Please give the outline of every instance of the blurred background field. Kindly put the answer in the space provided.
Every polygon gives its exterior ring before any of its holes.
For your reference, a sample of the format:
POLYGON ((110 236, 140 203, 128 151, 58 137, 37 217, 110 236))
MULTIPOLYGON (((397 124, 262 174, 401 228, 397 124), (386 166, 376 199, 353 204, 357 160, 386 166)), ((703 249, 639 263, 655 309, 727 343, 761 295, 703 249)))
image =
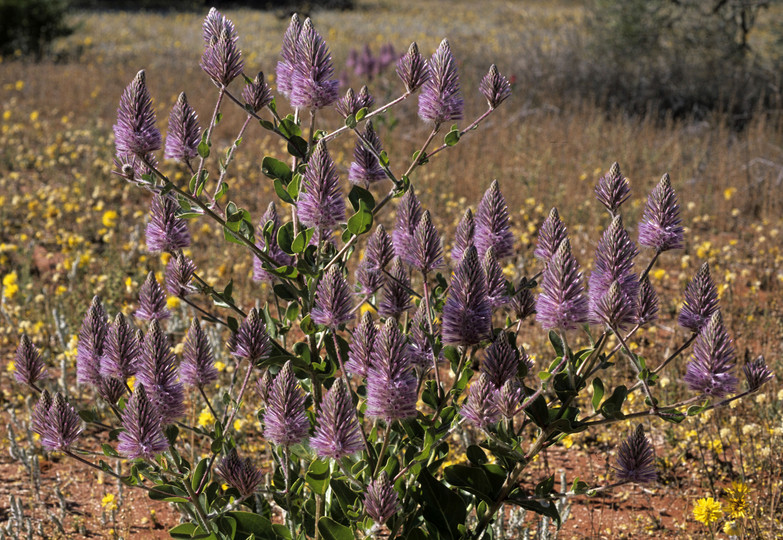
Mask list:
MULTIPOLYGON (((477 84, 491 62, 513 81, 513 96, 477 130, 417 172, 413 180, 423 204, 437 215, 447 248, 465 207, 475 207, 492 180, 498 179, 508 202, 517 238, 517 256, 508 271, 532 276, 539 270, 533 254, 536 230, 554 205, 571 233, 575 254, 586 270, 608 216, 593 196, 594 185, 616 160, 630 180, 633 193, 623 212, 627 227, 634 230, 651 187, 668 171, 680 199, 686 233, 685 250, 663 254, 651 278, 662 300, 662 320, 631 343, 653 364, 664 358, 688 336, 675 323, 685 285, 704 261, 709 261, 740 363, 762 353, 778 376, 755 399, 676 426, 658 421, 649 424, 659 461, 660 482, 651 489, 629 488, 598 501, 576 500, 561 538, 710 537, 707 527, 695 521, 691 510, 696 499, 709 496, 722 501, 724 516, 712 529, 733 521, 741 538, 773 538, 783 534, 779 507, 783 485, 783 405, 783 126, 782 122, 783 4, 775 2, 755 10, 724 12, 719 4, 737 7, 748 2, 566 2, 465 1, 357 0, 350 10, 313 9, 310 15, 331 49, 337 72, 355 89, 367 80, 346 65, 352 50, 368 46, 375 55, 389 42, 401 54, 414 39, 426 55, 446 36, 458 60, 466 108, 465 125, 485 109, 477 84), (742 506, 729 496, 732 481, 744 484, 742 506), (712 16, 697 11, 709 3, 712 16)), ((0 63, 0 274, 3 283, 0 310, 0 400, 4 449, 25 446, 29 395, 12 379, 13 355, 21 333, 27 333, 44 352, 52 374, 74 367, 76 333, 93 293, 125 314, 136 308, 136 291, 149 270, 162 272, 166 259, 146 255, 143 236, 149 195, 112 174, 114 151, 112 129, 120 94, 139 69, 144 69, 163 129, 168 110, 182 90, 204 120, 212 112, 214 87, 198 66, 203 44, 199 27, 207 9, 174 12, 71 10, 65 20, 74 31, 41 50, 39 61, 12 51, 0 63)), ((45 506, 57 507, 52 475, 44 479, 40 500, 33 496, 29 469, 3 454, 2 471, 19 479, 18 495, 26 515, 41 522, 48 535, 74 537, 79 530, 128 537, 143 519, 151 536, 157 519, 145 507, 111 509, 116 484, 94 484, 90 472, 63 486, 64 498, 80 502, 66 513, 64 534, 46 519, 45 506)), ((223 243, 221 230, 204 220, 191 222, 192 256, 210 283, 219 287, 234 279, 237 299, 247 306, 266 297, 268 290, 251 282, 252 258, 237 245, 223 243)), ((224 11, 236 23, 248 76, 262 69, 271 83, 289 13, 287 7, 262 11, 241 8, 224 11)), ((259 168, 264 155, 282 155, 281 144, 252 125, 230 179, 230 198, 240 200, 257 221, 275 192, 259 168)), ((558 450, 538 464, 540 475, 561 469, 597 484, 608 474, 607 457, 629 426, 601 433, 587 432, 566 442, 581 448, 574 463, 558 450)), ((404 167, 426 135, 413 98, 385 116, 378 126, 394 170, 404 167)), ((367 85, 380 105, 403 90, 392 67, 374 75, 367 85)), ((214 148, 229 147, 245 117, 239 108, 226 108, 214 148)), ((667 396, 685 396, 683 358, 661 383, 667 396)), ((353 141, 343 137, 330 148, 344 174, 352 158, 353 141)), ((522 330, 529 352, 544 351, 544 333, 532 325, 522 330)), ((249 445, 262 451, 251 410, 242 424, 249 445)), ((173 342, 180 343, 191 314, 174 299, 169 300, 182 325, 173 342)), ((13 517, 8 492, 0 490, 0 527, 13 517)), ((337 113, 325 113, 326 125, 339 126, 337 113)), ((231 378, 231 366, 223 351, 224 378, 231 378)), ((157 505, 171 526, 177 517, 157 505)), ((185 181, 184 169, 174 179, 185 181)))

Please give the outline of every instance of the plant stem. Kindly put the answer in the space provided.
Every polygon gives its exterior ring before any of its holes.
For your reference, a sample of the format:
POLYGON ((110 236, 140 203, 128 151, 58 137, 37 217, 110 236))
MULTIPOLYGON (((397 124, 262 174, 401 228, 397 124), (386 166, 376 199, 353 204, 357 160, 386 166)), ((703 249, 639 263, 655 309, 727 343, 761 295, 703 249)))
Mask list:
POLYGON ((182 484, 184 485, 199 518, 200 524, 203 528, 205 532, 211 532, 211 527, 209 527, 209 520, 200 502, 199 497, 194 491, 188 478, 184 478, 182 484))
MULTIPOLYGON (((428 283, 427 278, 427 272, 423 272, 423 286, 426 316, 430 337, 434 336, 433 326, 431 313, 428 283)), ((442 391, 438 365, 438 359, 433 350, 433 369, 438 392, 438 399, 441 400, 442 396, 442 391)))
POLYGON ((218 416, 206 394, 202 385, 198 385, 198 387, 199 391, 211 413, 216 420, 218 416))
POLYGON ((643 281, 645 277, 647 277, 653 266, 659 256, 661 252, 660 250, 656 250, 655 254, 650 261, 648 265, 640 276, 639 281, 639 282, 643 281))
MULTIPOLYGON (((366 121, 378 115, 386 112, 391 107, 401 102, 411 95, 411 93, 406 91, 404 94, 379 108, 367 114, 361 121, 366 121)), ((350 129, 347 125, 345 125, 327 134, 323 139, 326 143, 329 141, 350 129)))
MULTIPOLYGON (((490 108, 486 111, 467 127, 459 132, 459 138, 461 139, 468 132, 477 128, 480 122, 490 115, 495 109, 490 108)), ((444 144, 432 151, 427 157, 430 158, 448 147, 448 145, 444 143, 444 144)))
POLYGON ((242 400, 254 366, 250 361, 249 365, 241 386, 240 391, 238 395, 236 400, 236 404, 227 420, 226 420, 224 415, 224 421, 222 422, 224 429, 227 429, 233 420, 241 405, 242 400))
POLYGON ((391 434, 391 422, 387 422, 387 425, 385 430, 384 439, 380 453, 379 453, 375 469, 373 475, 373 479, 377 478, 380 471, 383 458, 388 448, 391 434))

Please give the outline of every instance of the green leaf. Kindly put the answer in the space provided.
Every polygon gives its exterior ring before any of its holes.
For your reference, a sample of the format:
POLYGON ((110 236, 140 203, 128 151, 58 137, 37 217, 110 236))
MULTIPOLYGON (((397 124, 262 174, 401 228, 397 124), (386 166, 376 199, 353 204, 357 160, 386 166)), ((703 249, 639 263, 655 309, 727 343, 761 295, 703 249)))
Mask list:
POLYGON ((355 536, 350 528, 335 521, 327 516, 322 516, 318 522, 318 529, 321 536, 324 540, 354 540, 355 536))
POLYGON ((161 500, 166 502, 185 503, 189 502, 186 492, 182 489, 170 484, 161 484, 153 487, 149 492, 149 498, 155 500, 161 500))
POLYGON ((364 234, 369 231, 372 226, 373 220, 373 213, 368 209, 364 200, 360 200, 359 205, 359 209, 348 221, 348 230, 353 234, 358 236, 364 234))
POLYGON ((306 156, 308 147, 307 143, 301 136, 295 136, 290 139, 288 144, 287 149, 290 155, 300 157, 300 158, 306 156))
POLYGON ((258 540, 264 540, 276 537, 276 535, 269 519, 253 512, 237 511, 228 512, 228 516, 232 517, 236 522, 237 532, 248 536, 252 534, 258 540))
POLYGON ((534 512, 540 515, 548 516, 556 522, 558 527, 561 525, 561 518, 556 504, 548 502, 543 503, 538 501, 527 498, 518 491, 513 493, 508 497, 508 501, 521 507, 534 512))
POLYGON ((555 482, 554 473, 537 484, 535 488, 535 493, 537 497, 542 498, 546 497, 552 492, 554 488, 555 482))
POLYGON ((210 153, 210 145, 203 139, 199 144, 197 148, 198 153, 201 158, 205 159, 209 157, 210 153))
POLYGON ((364 201, 368 210, 374 210, 376 203, 371 192, 357 185, 354 185, 349 193, 348 198, 355 212, 360 209, 360 202, 364 201))
POLYGON ((484 470, 478 467, 463 465, 455 465, 447 467, 444 471, 444 477, 449 484, 469 492, 490 503, 494 501, 495 496, 493 488, 484 470))
POLYGON ((600 404, 605 392, 604 390, 604 386, 600 378, 595 378, 592 382, 593 393, 592 398, 592 403, 594 410, 598 410, 600 404))
POLYGON ((466 455, 470 462, 475 465, 482 465, 489 462, 485 452, 479 446, 475 445, 471 445, 467 448, 466 455))
POLYGON ((297 200, 299 195, 302 177, 300 174, 295 174, 286 189, 286 190, 293 201, 297 200))
POLYGON ((316 458, 310 465, 305 476, 305 480, 314 492, 320 495, 324 495, 329 485, 330 476, 329 463, 316 458))
POLYGON ((310 335, 314 333, 317 329, 313 323, 311 319, 309 312, 300 322, 300 328, 305 335, 310 335))
POLYGON ((295 253, 292 249, 292 245, 294 240, 294 226, 293 222, 288 222, 279 227, 277 234, 277 241, 280 248, 287 254, 292 255, 295 253))
POLYGON ((292 172, 289 166, 284 162, 269 156, 263 157, 262 166, 262 172, 268 177, 272 179, 279 179, 284 185, 288 185, 292 178, 292 172))
POLYGON ((355 117, 356 122, 363 120, 366 115, 367 115, 368 111, 367 107, 363 107, 358 111, 356 112, 355 117))
POLYGON ((586 493, 591 488, 588 484, 582 481, 578 477, 575 478, 571 488, 571 491, 575 494, 582 494, 586 493))
POLYGON ((550 342, 552 345, 556 353, 556 355, 562 358, 564 356, 564 352, 565 348, 561 338, 559 334, 553 330, 550 330, 549 334, 548 334, 550 342))
POLYGON ((461 497, 433 477, 427 468, 423 467, 417 478, 419 484, 421 488, 422 515, 428 522, 432 523, 445 538, 455 539, 460 537, 457 525, 464 523, 467 516, 467 511, 465 503, 461 497))
POLYGON ((611 396, 603 402, 599 411, 605 418, 612 419, 621 419, 625 417, 621 410, 624 403, 627 397, 628 392, 626 386, 622 385, 617 387, 616 387, 611 396))
POLYGON ((302 231, 298 233, 292 243, 291 247, 292 253, 302 253, 306 249, 310 242, 315 231, 315 228, 309 228, 302 231))
POLYGON ((379 162, 382 166, 387 167, 389 166, 389 160, 387 152, 384 149, 379 155, 380 157, 379 162))
POLYGON ((202 486, 202 482, 207 471, 208 459, 201 459, 198 463, 192 474, 191 479, 191 485, 194 491, 196 491, 202 486))
POLYGON ((357 125, 357 121, 355 115, 349 115, 345 120, 345 124, 348 128, 353 129, 355 129, 357 125))
POLYGON ((460 138, 460 131, 456 127, 452 127, 451 131, 448 132, 445 137, 445 144, 450 147, 455 145, 459 142, 460 138))
POLYGON ((182 523, 170 529, 169 533, 172 538, 179 539, 189 539, 193 538, 193 536, 197 529, 197 525, 190 523, 182 523))
POLYGON ((289 204, 293 204, 294 200, 291 196, 286 187, 280 179, 274 179, 273 185, 274 185, 275 192, 280 199, 285 202, 289 204))
POLYGON ((95 423, 100 421, 100 418, 96 412, 92 410, 88 409, 78 410, 79 417, 84 421, 88 423, 95 423))
POLYGON ((103 443, 101 446, 102 448, 103 454, 108 457, 119 457, 120 455, 112 446, 107 443, 103 443))

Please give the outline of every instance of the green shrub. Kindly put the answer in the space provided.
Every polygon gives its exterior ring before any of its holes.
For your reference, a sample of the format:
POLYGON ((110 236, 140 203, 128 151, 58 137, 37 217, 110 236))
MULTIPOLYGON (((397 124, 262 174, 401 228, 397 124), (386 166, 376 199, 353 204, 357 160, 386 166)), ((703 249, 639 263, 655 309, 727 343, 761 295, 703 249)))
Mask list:
POLYGON ((25 55, 35 55, 38 59, 46 52, 52 41, 59 37, 69 35, 72 31, 65 19, 69 6, 67 0, 0 0, 0 55, 14 54, 18 51, 25 55))

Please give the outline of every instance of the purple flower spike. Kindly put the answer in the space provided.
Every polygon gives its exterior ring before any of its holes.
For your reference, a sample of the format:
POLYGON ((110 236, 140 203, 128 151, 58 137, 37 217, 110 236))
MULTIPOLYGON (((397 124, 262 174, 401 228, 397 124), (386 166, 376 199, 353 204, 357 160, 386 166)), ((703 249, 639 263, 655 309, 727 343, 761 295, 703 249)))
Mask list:
POLYGON ((486 375, 488 380, 495 389, 500 389, 504 383, 512 378, 516 377, 520 366, 520 358, 518 353, 511 345, 505 332, 499 332, 492 344, 484 351, 484 358, 481 364, 480 369, 481 373, 486 375))
POLYGON ((398 61, 396 67, 396 72, 404 84, 408 93, 414 92, 430 79, 431 75, 429 66, 427 61, 420 53, 416 42, 412 42, 408 50, 398 61))
POLYGON ((475 222, 473 214, 470 208, 468 208, 458 224, 456 229, 454 243, 451 253, 452 264, 456 266, 460 263, 466 250, 474 244, 475 222))
POLYGON ((382 270, 373 270, 366 259, 359 263, 355 274, 359 289, 360 294, 368 297, 374 294, 385 284, 386 280, 382 270))
POLYGON ((127 391, 126 382, 114 377, 103 377, 98 386, 98 393, 102 399, 115 406, 119 400, 127 391))
POLYGON ((382 419, 388 424, 397 419, 412 418, 416 416, 417 390, 417 380, 408 359, 405 337, 400 331, 395 319, 387 319, 377 338, 367 376, 367 401, 366 416, 382 419))
POLYGON ((157 320, 153 320, 144 339, 139 367, 136 375, 137 381, 145 386, 150 399, 161 418, 161 423, 165 425, 173 422, 185 413, 183 384, 178 380, 177 360, 171 349, 167 336, 161 329, 157 320))
POLYGON ((186 221, 176 216, 178 205, 172 198, 155 195, 152 200, 150 210, 150 219, 146 229, 146 240, 147 248, 151 253, 168 252, 172 253, 190 246, 191 240, 186 221))
POLYGON ((308 433, 310 424, 305 412, 305 397, 294 375, 290 360, 283 367, 275 378, 269 390, 267 408, 264 417, 264 436, 276 445, 289 446, 303 441, 308 433))
POLYGON ((480 264, 476 248, 472 245, 466 252, 461 262, 453 274, 447 299, 443 308, 442 319, 442 336, 444 344, 455 345, 473 345, 490 336, 492 313, 488 296, 486 278, 480 264))
POLYGON ((183 298, 196 292, 198 290, 190 283, 196 271, 196 267, 192 260, 186 257, 182 253, 178 253, 175 257, 171 257, 166 270, 164 282, 167 290, 170 295, 183 298))
POLYGON ((39 380, 48 377, 46 366, 37 348, 26 334, 23 334, 17 349, 14 362, 15 370, 14 376, 19 383, 34 387, 39 380))
POLYGON ((258 72, 254 80, 246 85, 242 92, 243 99, 253 112, 257 112, 271 103, 273 98, 271 89, 265 79, 263 72, 258 72))
POLYGON ((684 304, 678 318, 679 325, 696 333, 700 331, 706 325, 710 318, 718 309, 718 296, 717 289, 711 277, 708 263, 706 261, 686 287, 684 295, 684 304))
POLYGON ((545 264, 554 256, 561 242, 567 238, 567 230, 560 218, 556 208, 552 208, 548 216, 544 221, 539 229, 537 246, 533 255, 545 264))
POLYGON ((351 115, 355 115, 360 109, 371 107, 374 103, 374 98, 369 92, 367 86, 363 86, 358 95, 350 88, 347 91, 344 97, 339 100, 336 105, 336 108, 341 115, 346 118, 351 115))
POLYGON ((41 439, 41 445, 48 450, 67 451, 72 444, 76 441, 82 431, 80 419, 74 407, 69 404, 64 396, 58 392, 55 396, 53 401, 46 414, 46 423, 42 426, 41 439))
POLYGON ((149 272, 145 281, 140 289, 139 302, 139 307, 134 314, 136 318, 146 320, 162 320, 170 317, 171 313, 167 308, 167 301, 164 293, 153 272, 149 272))
POLYGON ((645 435, 643 427, 640 423, 632 434, 622 444, 617 455, 617 466, 613 466, 617 479, 622 482, 650 483, 657 481, 657 475, 654 464, 654 453, 652 445, 645 435))
POLYGON ((253 494, 263 479, 263 475, 260 469, 254 466, 251 458, 239 458, 236 449, 232 448, 225 457, 221 459, 215 470, 216 473, 224 479, 227 484, 238 491, 242 499, 246 498, 253 494))
MULTIPOLYGON (((285 253, 279 246, 277 242, 277 233, 281 224, 281 220, 279 216, 274 202, 270 202, 266 211, 260 220, 257 237, 258 239, 257 245, 260 249, 265 250, 271 259, 279 266, 286 266, 293 264, 293 257, 285 253), (269 245, 263 230, 268 222, 272 222, 272 226, 269 232, 269 245)), ((264 266, 264 262, 256 256, 253 260, 253 280, 259 282, 265 282, 270 283, 274 281, 275 275, 268 271, 264 266)))
POLYGON ((160 415, 152 401, 148 397, 144 384, 137 384, 133 393, 127 404, 122 416, 122 423, 123 431, 118 436, 119 443, 117 447, 118 452, 129 459, 141 458, 150 460, 165 451, 169 446, 162 430, 160 415))
POLYGON ((738 380, 734 374, 735 360, 735 352, 730 338, 725 328, 720 311, 715 311, 697 338, 694 345, 692 360, 688 363, 684 380, 691 390, 710 396, 720 398, 735 391, 738 380))
POLYGON ((205 45, 209 45, 221 36, 224 31, 235 32, 233 23, 218 11, 216 8, 212 7, 209 11, 202 25, 202 34, 205 45))
POLYGON ((411 287, 410 278, 407 271, 401 262, 399 258, 395 258, 392 264, 391 270, 384 286, 384 294, 378 306, 379 314, 383 317, 387 317, 398 319, 402 313, 408 310, 411 306, 411 287))
POLYGON ((268 400, 269 390, 271 386, 273 380, 269 370, 265 370, 262 376, 256 380, 256 389, 261 403, 265 405, 268 400))
POLYGON ((314 227, 321 231, 328 231, 344 219, 345 215, 345 204, 340 188, 335 164, 328 152, 326 145, 323 141, 319 141, 307 165, 302 181, 302 188, 297 206, 299 219, 308 227, 314 227))
POLYGON ((506 381, 500 389, 495 393, 495 405, 499 413, 506 418, 513 418, 520 408, 524 397, 524 387, 517 377, 515 377, 506 381))
POLYGON ((236 334, 236 343, 233 349, 233 355, 241 359, 247 359, 252 363, 257 365, 260 361, 268 357, 271 351, 271 343, 263 318, 258 309, 254 307, 251 309, 246 318, 241 324, 236 334))
POLYGON ((419 99, 419 115, 422 120, 432 123, 438 126, 444 122, 452 120, 458 120, 462 118, 464 105, 460 90, 460 85, 455 60, 451 51, 448 41, 444 39, 430 60, 430 76, 424 84, 419 99))
POLYGON ((315 304, 311 313, 312 321, 334 330, 351 320, 353 316, 352 312, 353 304, 350 291, 347 282, 340 269, 337 265, 333 265, 319 283, 316 291, 315 304))
POLYGON ((100 361, 103 351, 108 330, 107 315, 99 297, 95 296, 86 314, 80 329, 77 347, 77 381, 81 384, 89 384, 95 386, 99 384, 101 378, 100 371, 100 361))
POLYGON ((201 139, 201 129, 198 123, 198 117, 195 111, 188 103, 186 95, 183 91, 179 96, 169 116, 168 130, 166 138, 164 157, 184 163, 198 155, 197 149, 201 139))
POLYGON ((234 79, 241 74, 244 67, 240 51, 236 44, 238 37, 233 22, 223 16, 213 8, 209 13, 203 25, 206 48, 202 56, 200 66, 218 85, 226 86, 234 79))
POLYGON ((607 292, 592 306, 591 322, 598 321, 603 323, 614 329, 625 329, 628 325, 633 324, 636 320, 637 306, 630 296, 624 293, 618 281, 614 281, 607 292))
MULTIPOLYGON (((409 333, 409 351, 413 364, 421 369, 425 369, 432 365, 433 357, 432 345, 429 337, 430 331, 429 324, 426 317, 426 303, 422 300, 411 322, 409 333)), ((433 340, 437 339, 440 330, 439 325, 433 322, 433 328, 432 329, 435 334, 433 340)))
POLYGON ((367 261, 368 267, 374 270, 383 270, 392 260, 394 256, 394 249, 391 238, 380 223, 376 228, 375 232, 369 237, 364 260, 367 261))
POLYGON ((135 330, 120 311, 108 331, 101 361, 100 370, 102 376, 115 378, 124 383, 126 379, 135 374, 138 368, 138 361, 140 354, 140 347, 135 330))
POLYGON ((772 379, 774 375, 767 365, 763 356, 759 355, 755 360, 746 363, 743 367, 743 371, 748 385, 748 389, 750 392, 754 392, 767 382, 772 379))
POLYGON ((52 397, 48 391, 49 390, 43 389, 37 402, 33 409, 31 417, 31 430, 40 436, 43 436, 48 426, 48 415, 53 403, 52 397))
POLYGON ((349 347, 348 360, 345 365, 346 370, 363 378, 367 376, 368 370, 371 364, 371 359, 375 344, 378 332, 371 315, 369 312, 365 312, 356 328, 351 334, 351 342, 349 347))
POLYGON ((151 97, 146 85, 144 70, 140 70, 123 92, 118 110, 117 122, 113 127, 115 137, 116 153, 118 157, 134 155, 143 158, 148 154, 160 149, 162 145, 161 133, 155 125, 156 119, 151 97))
POLYGON ((501 268, 495 256, 493 247, 490 247, 486 252, 482 265, 487 281, 488 296, 490 303, 493 308, 503 305, 509 301, 507 282, 506 281, 501 268))
POLYGON ((636 324, 645 325, 655 321, 659 310, 659 305, 658 296, 646 275, 640 284, 638 307, 636 317, 636 324))
POLYGON ((288 27, 283 37, 283 43, 281 51, 281 60, 278 62, 276 70, 277 82, 277 88, 279 92, 288 98, 290 98, 292 88, 291 81, 292 76, 297 54, 297 42, 302 29, 302 24, 296 12, 292 17, 288 27))
POLYGON ((375 479, 372 480, 366 491, 364 498, 365 511, 376 523, 381 524, 385 523, 400 510, 400 506, 398 496, 385 471, 375 479))
POLYGON ((599 179, 599 181, 595 189, 596 197, 608 210, 614 216, 622 203, 630 197, 630 189, 628 181, 621 173, 619 164, 615 161, 612 165, 608 173, 599 179))
POLYGON ((639 243, 644 246, 656 249, 659 253, 673 249, 682 249, 684 241, 684 231, 681 225, 680 210, 675 192, 671 185, 669 174, 665 173, 648 197, 645 210, 639 226, 639 243))
POLYGON ((395 255, 408 264, 413 264, 413 259, 412 257, 415 231, 422 214, 422 207, 412 187, 402 198, 397 209, 395 224, 392 234, 392 239, 395 255))
POLYGON ((510 306, 518 321, 521 321, 536 313, 536 302, 531 289, 523 285, 519 290, 510 300, 510 306))
POLYGON ((423 214, 414 232, 411 257, 413 262, 412 266, 425 274, 443 265, 441 238, 433 225, 429 210, 423 212, 423 214))
POLYGON ((500 190, 498 181, 494 180, 482 199, 477 210, 475 220, 475 244, 478 250, 478 255, 483 258, 486 252, 490 247, 494 247, 497 259, 501 260, 513 254, 514 237, 509 224, 509 219, 506 201, 500 190))
POLYGON ((338 92, 339 82, 333 79, 334 71, 330 51, 308 17, 303 24, 296 45, 296 61, 292 67, 290 101, 293 107, 304 108, 315 110, 328 106, 336 101, 339 96, 338 92))
POLYGON ((203 387, 218 379, 218 372, 214 365, 214 355, 206 335, 199 324, 198 320, 194 318, 188 331, 185 341, 182 361, 180 365, 180 379, 186 384, 193 387, 203 387))
POLYGON ((499 417, 499 412, 495 404, 496 400, 496 389, 486 374, 482 373, 477 381, 473 382, 469 389, 468 396, 464 403, 460 412, 463 417, 480 429, 484 429, 498 421, 499 417))
POLYGON ((579 265, 571 252, 570 242, 567 238, 561 244, 545 269, 542 276, 541 286, 543 291, 536 302, 537 320, 545 329, 571 329, 588 321, 588 307, 582 283, 582 276, 579 265))
POLYGON ((355 454, 363 448, 364 444, 355 408, 347 389, 342 379, 338 378, 326 395, 321 404, 317 414, 317 425, 314 436, 310 440, 310 445, 320 457, 327 457, 338 461, 345 457, 355 454))
POLYGON ((492 64, 480 84, 480 91, 487 100, 490 109, 495 109, 511 95, 511 87, 509 81, 499 73, 495 64, 492 64))
POLYGON ((357 140, 354 151, 354 160, 350 165, 348 177, 349 181, 354 184, 369 188, 370 184, 377 183, 387 177, 376 156, 380 154, 382 150, 382 146, 381 141, 374 129, 371 121, 367 121, 366 128, 362 134, 363 139, 371 146, 374 151, 369 150, 361 140, 357 140))

